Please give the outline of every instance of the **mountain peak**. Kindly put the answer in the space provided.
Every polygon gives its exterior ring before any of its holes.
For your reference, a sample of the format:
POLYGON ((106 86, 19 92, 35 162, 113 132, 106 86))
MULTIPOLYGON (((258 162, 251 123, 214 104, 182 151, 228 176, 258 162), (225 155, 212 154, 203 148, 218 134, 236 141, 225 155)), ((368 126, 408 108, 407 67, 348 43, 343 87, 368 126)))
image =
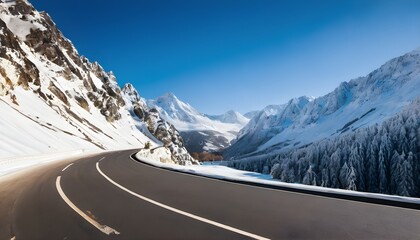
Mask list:
POLYGON ((161 98, 174 99, 178 100, 178 99, 175 94, 171 92, 169 92, 165 93, 165 94, 161 96, 161 98))
POLYGON ((137 91, 131 83, 126 83, 122 89, 122 93, 123 92, 128 95, 135 95, 139 96, 138 92, 137 91))
POLYGON ((230 110, 223 114, 215 116, 206 115, 201 113, 187 103, 180 100, 172 93, 167 93, 153 100, 147 100, 147 106, 152 109, 156 109, 164 119, 173 124, 182 134, 185 141, 185 145, 187 149, 194 152, 211 151, 219 151, 230 145, 232 141, 243 126, 248 123, 249 119, 243 116, 239 113, 233 110, 230 110))
POLYGON ((245 117, 249 119, 251 119, 257 115, 259 115, 257 114, 261 111, 257 110, 254 110, 256 111, 251 111, 244 114, 245 117))
POLYGON ((183 121, 186 122, 194 122, 196 116, 201 116, 202 114, 188 104, 180 100, 171 92, 169 92, 159 97, 154 100, 148 100, 147 105, 151 108, 156 108, 160 112, 164 114, 162 115, 168 119, 183 121))
POLYGON ((244 125, 247 123, 248 123, 249 119, 245 117, 240 113, 236 111, 232 110, 230 110, 220 115, 216 115, 210 116, 212 115, 205 115, 209 118, 223 123, 228 123, 244 125))
POLYGON ((156 102, 161 103, 169 104, 172 103, 178 105, 189 105, 179 100, 175 94, 171 92, 168 92, 156 98, 156 102))
POLYGON ((126 83, 123 88, 124 89, 134 89, 134 86, 130 83, 126 83))
POLYGON ((303 107, 308 103, 314 100, 315 99, 307 96, 302 96, 300 97, 299 97, 291 99, 289 103, 292 103, 300 107, 303 107))
POLYGON ((240 114, 240 113, 234 110, 229 110, 224 114, 227 115, 235 115, 240 114))

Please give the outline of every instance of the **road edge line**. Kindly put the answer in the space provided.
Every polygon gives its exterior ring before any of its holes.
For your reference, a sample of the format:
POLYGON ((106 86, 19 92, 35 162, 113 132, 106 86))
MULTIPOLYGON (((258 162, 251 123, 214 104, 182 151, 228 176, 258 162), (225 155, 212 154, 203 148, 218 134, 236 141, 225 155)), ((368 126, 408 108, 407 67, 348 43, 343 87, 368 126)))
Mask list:
POLYGON ((69 164, 64 168, 62 169, 62 173, 63 172, 68 168, 74 164, 75 163, 71 163, 69 164))
POLYGON ((124 191, 134 196, 152 204, 168 210, 190 218, 224 229, 255 239, 262 240, 269 240, 269 238, 267 238, 251 233, 220 223, 201 217, 169 206, 143 196, 134 192, 119 184, 113 180, 104 173, 101 170, 99 166, 99 162, 96 163, 96 168, 99 173, 107 180, 114 185, 124 191))
POLYGON ((280 191, 298 194, 308 195, 318 197, 347 201, 368 204, 386 207, 398 208, 412 210, 420 211, 420 204, 415 202, 399 200, 395 200, 383 198, 376 198, 367 196, 357 195, 351 195, 342 193, 334 192, 325 192, 313 190, 296 188, 284 186, 280 186, 249 181, 243 180, 237 180, 225 178, 220 178, 198 174, 198 173, 189 172, 185 172, 180 170, 164 167, 157 166, 139 159, 134 154, 130 155, 130 159, 136 162, 152 168, 158 169, 163 171, 167 171, 190 176, 207 179, 215 181, 218 181, 245 186, 265 189, 270 190, 280 191))
POLYGON ((106 225, 103 225, 97 222, 91 218, 77 207, 77 206, 72 203, 65 194, 61 187, 60 180, 61 182, 61 176, 58 176, 56 180, 56 187, 60 196, 71 208, 88 222, 95 227, 104 233, 108 235, 112 234, 116 234, 116 235, 120 234, 119 232, 112 228, 106 225))

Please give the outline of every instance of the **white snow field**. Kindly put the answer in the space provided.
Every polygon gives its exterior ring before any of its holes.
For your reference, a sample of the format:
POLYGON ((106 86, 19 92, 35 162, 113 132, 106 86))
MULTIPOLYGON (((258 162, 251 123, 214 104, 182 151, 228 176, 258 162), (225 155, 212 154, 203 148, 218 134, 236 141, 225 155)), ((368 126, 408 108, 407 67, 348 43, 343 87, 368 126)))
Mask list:
POLYGON ((25 156, 4 158, 0 158, 0 180, 5 176, 26 169, 33 167, 39 166, 53 162, 63 161, 79 157, 86 156, 90 154, 98 153, 98 151, 86 150, 76 150, 74 151, 70 151, 60 152, 45 154, 29 156, 25 156))

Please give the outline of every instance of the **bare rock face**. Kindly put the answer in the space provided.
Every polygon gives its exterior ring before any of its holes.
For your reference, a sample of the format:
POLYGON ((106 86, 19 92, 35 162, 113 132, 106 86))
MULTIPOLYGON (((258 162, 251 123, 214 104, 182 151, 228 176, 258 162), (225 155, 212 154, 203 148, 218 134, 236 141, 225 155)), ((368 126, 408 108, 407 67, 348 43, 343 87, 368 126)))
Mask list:
POLYGON ((0 58, 7 60, 11 65, 15 67, 16 74, 18 77, 16 83, 13 83, 7 75, 6 77, 5 69, 0 69, 1 74, 5 80, 6 85, 2 83, 3 87, 8 86, 8 90, 12 90, 14 85, 22 86, 24 89, 29 90, 29 83, 33 82, 36 86, 40 84, 39 71, 33 63, 23 56, 26 55, 21 48, 18 42, 19 41, 15 35, 9 30, 5 22, 0 19, 0 27, 2 34, 0 34, 0 58), (22 58, 23 63, 16 62, 16 58, 13 57, 13 54, 22 58))
POLYGON ((108 122, 112 122, 121 118, 121 114, 118 112, 119 108, 115 103, 113 99, 109 97, 106 102, 105 105, 103 105, 100 111, 106 118, 108 122))
POLYGON ((24 61, 24 65, 17 65, 17 68, 19 72, 18 85, 22 86, 24 89, 28 90, 29 88, 29 83, 33 83, 34 85, 39 86, 40 84, 39 71, 36 67, 32 62, 25 58, 24 61))
MULTIPOLYGON (((39 87, 45 86, 59 99, 67 105, 69 105, 69 98, 74 98, 79 106, 89 111, 92 104, 110 123, 121 119, 120 109, 125 105, 121 92, 113 72, 106 72, 97 62, 91 63, 87 58, 80 56, 77 51, 69 40, 63 36, 49 15, 45 12, 39 13, 29 4, 25 1, 19 0, 7 8, 2 6, 1 12, 27 24, 33 25, 26 36, 19 36, 15 35, 5 22, 0 19, 0 28, 3 34, 0 35, 0 58, 6 59, 15 67, 14 71, 18 77, 16 82, 9 80, 0 81, 0 90, 4 93, 8 93, 16 86, 20 86, 26 90, 38 91, 39 87), (73 89, 62 89, 60 85, 53 82, 43 82, 41 81, 38 67, 26 57, 29 53, 24 48, 29 49, 34 53, 41 55, 43 59, 39 59, 50 65, 56 65, 62 69, 56 73, 71 82, 79 82, 86 90, 87 94, 81 94, 79 90, 73 89), (23 60, 19 62, 16 61, 16 56, 23 60), (92 78, 97 78, 96 85, 92 78)), ((7 76, 2 78, 7 80, 7 76)))
POLYGON ((7 9, 14 15, 25 15, 32 14, 35 10, 33 7, 33 6, 26 4, 26 2, 22 0, 16 0, 14 5, 11 6, 7 9))
POLYGON ((139 104, 135 104, 133 107, 133 110, 135 114, 139 119, 144 121, 144 120, 146 116, 145 114, 146 114, 144 110, 139 104))
POLYGON ((52 82, 50 82, 50 86, 48 88, 55 96, 68 106, 70 106, 70 104, 65 94, 52 82))
POLYGON ((7 75, 4 68, 0 68, 0 74, 3 78, 4 79, 4 83, 0 82, 0 95, 8 95, 10 90, 13 90, 14 88, 13 84, 9 77, 7 75))
POLYGON ((182 138, 180 134, 173 125, 167 122, 159 116, 159 112, 155 109, 151 109, 146 116, 146 121, 148 130, 170 150, 172 154, 173 161, 179 164, 184 165, 189 162, 198 163, 193 159, 185 148, 182 138))
POLYGON ((146 123, 147 130, 156 138, 163 143, 164 146, 169 149, 172 155, 172 159, 175 163, 183 165, 190 164, 198 164, 198 162, 192 158, 186 149, 182 138, 180 134, 173 125, 169 123, 162 118, 157 110, 153 108, 151 109, 148 108, 144 100, 139 95, 135 88, 130 84, 126 84, 122 90, 122 93, 125 97, 126 101, 126 105, 132 113, 136 117, 146 123))
POLYGON ((16 39, 16 37, 8 28, 5 22, 1 20, 0 21, 0 27, 2 34, 0 34, 0 42, 2 47, 0 49, 0 57, 9 59, 11 57, 7 55, 7 49, 14 49, 18 51, 21 50, 19 45, 16 39))
POLYGON ((89 105, 86 99, 81 96, 75 96, 75 99, 79 105, 87 111, 89 112, 89 105))

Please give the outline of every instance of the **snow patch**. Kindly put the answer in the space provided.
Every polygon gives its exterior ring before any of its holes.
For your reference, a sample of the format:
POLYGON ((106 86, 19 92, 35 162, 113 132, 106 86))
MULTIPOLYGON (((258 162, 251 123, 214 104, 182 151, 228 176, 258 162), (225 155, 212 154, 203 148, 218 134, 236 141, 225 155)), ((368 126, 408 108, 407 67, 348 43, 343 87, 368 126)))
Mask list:
POLYGON ((69 151, 52 153, 44 154, 29 156, 25 156, 4 158, 0 158, 0 177, 28 168, 38 166, 49 163, 61 161, 73 158, 85 156, 88 154, 99 153, 99 151, 95 151, 82 149, 81 150, 69 151))
POLYGON ((0 18, 1 20, 6 23, 7 27, 22 41, 26 41, 26 36, 29 34, 31 29, 39 29, 42 31, 46 30, 46 29, 43 25, 36 21, 37 17, 39 18, 39 14, 34 16, 29 15, 25 15, 25 20, 20 19, 24 16, 19 16, 11 15, 8 10, 7 11, 8 6, 13 5, 12 3, 1 3, 0 6, 0 13, 1 11, 0 18))
POLYGON ((175 165, 176 165, 171 159, 171 154, 170 150, 165 147, 156 147, 158 148, 150 149, 143 149, 137 153, 136 157, 137 156, 140 158, 151 159, 149 160, 155 161, 161 163, 171 163, 175 165))

